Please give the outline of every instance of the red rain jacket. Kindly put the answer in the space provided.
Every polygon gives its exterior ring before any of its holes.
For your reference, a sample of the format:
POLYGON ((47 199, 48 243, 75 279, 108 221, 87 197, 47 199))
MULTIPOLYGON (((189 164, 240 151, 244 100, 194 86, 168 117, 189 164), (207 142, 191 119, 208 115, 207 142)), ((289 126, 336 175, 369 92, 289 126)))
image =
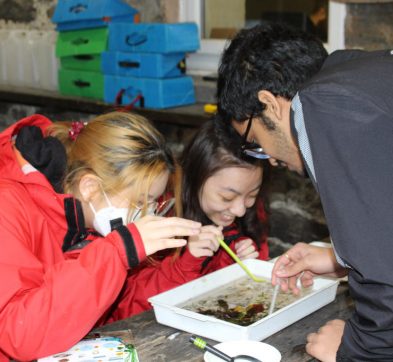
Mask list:
MULTIPOLYGON (((34 125, 44 129, 52 123, 40 114, 25 118, 13 125, 0 134, 0 327, 0 361, 6 361, 11 358, 23 361, 34 359, 68 349, 86 335, 114 302, 125 284, 129 267, 123 240, 117 232, 113 232, 104 238, 98 238, 80 251, 78 255, 63 253, 62 244, 68 228, 65 213, 64 203, 66 199, 73 201, 71 195, 57 194, 41 172, 23 173, 13 148, 12 136, 24 125, 34 125)), ((137 230, 133 224, 129 227, 137 249, 138 256, 144 256, 144 248, 137 230)), ((74 221, 78 224, 75 212, 74 221)))

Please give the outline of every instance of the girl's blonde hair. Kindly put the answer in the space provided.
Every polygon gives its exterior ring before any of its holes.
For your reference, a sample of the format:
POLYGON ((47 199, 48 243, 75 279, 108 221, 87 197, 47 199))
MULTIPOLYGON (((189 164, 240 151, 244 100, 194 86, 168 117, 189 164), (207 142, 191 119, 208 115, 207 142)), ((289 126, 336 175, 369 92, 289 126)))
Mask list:
POLYGON ((87 123, 73 140, 70 136, 71 122, 56 122, 46 131, 50 135, 56 137, 64 144, 67 154, 67 170, 64 182, 64 192, 73 193, 77 192, 79 182, 82 176, 88 173, 94 174, 98 177, 105 192, 110 195, 131 186, 135 189, 134 199, 143 193, 145 197, 144 203, 146 207, 148 192, 154 179, 165 171, 174 172, 175 167, 172 153, 166 145, 164 138, 153 125, 150 121, 140 115, 122 112, 113 112, 98 116, 87 123))

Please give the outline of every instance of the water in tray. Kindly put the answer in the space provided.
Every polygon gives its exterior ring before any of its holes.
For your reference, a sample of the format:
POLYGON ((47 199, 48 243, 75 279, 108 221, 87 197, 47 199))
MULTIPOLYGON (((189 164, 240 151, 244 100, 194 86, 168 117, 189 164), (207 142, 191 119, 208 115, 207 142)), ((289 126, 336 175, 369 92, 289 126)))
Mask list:
MULTIPOLYGON (((267 316, 272 296, 273 290, 270 280, 266 279, 266 283, 258 283, 251 281, 249 277, 243 277, 230 283, 189 301, 184 305, 181 308, 205 315, 209 315, 213 317, 243 326, 247 326, 267 316)), ((296 296, 289 292, 287 293, 280 292, 277 297, 275 310, 278 310, 288 305, 310 293, 312 289, 311 287, 306 289, 302 289, 300 294, 296 296)))

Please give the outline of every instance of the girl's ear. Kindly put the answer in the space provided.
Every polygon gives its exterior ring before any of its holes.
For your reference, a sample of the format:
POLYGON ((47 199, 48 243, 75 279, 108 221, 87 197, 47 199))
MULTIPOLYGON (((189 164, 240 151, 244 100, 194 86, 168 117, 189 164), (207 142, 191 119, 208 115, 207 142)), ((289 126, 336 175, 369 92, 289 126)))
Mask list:
POLYGON ((82 201, 86 202, 86 203, 90 202, 98 196, 96 195, 101 195, 102 191, 100 183, 96 176, 91 174, 84 174, 86 175, 82 176, 79 182, 79 192, 82 199, 82 201))

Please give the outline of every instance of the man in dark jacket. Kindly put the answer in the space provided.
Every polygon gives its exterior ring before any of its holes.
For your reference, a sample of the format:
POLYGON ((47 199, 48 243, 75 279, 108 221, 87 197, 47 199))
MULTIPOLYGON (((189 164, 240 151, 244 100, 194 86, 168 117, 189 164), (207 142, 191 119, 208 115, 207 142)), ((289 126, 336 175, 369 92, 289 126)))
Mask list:
POLYGON ((302 275, 303 284, 309 285, 313 274, 348 272, 350 291, 355 303, 355 312, 348 321, 331 321, 317 332, 308 336, 306 351, 321 361, 392 361, 393 351, 393 161, 393 51, 368 52, 347 50, 335 52, 327 57, 322 45, 309 35, 278 25, 270 24, 243 30, 235 37, 222 56, 218 80, 218 109, 236 131, 244 136, 244 152, 255 157, 269 158, 271 165, 281 164, 301 174, 307 172, 320 196, 334 247, 334 251, 326 250, 322 252, 306 244, 298 244, 278 259, 273 272, 273 284, 280 278, 290 277, 289 284, 285 283, 281 288, 296 290, 294 280, 302 275))

